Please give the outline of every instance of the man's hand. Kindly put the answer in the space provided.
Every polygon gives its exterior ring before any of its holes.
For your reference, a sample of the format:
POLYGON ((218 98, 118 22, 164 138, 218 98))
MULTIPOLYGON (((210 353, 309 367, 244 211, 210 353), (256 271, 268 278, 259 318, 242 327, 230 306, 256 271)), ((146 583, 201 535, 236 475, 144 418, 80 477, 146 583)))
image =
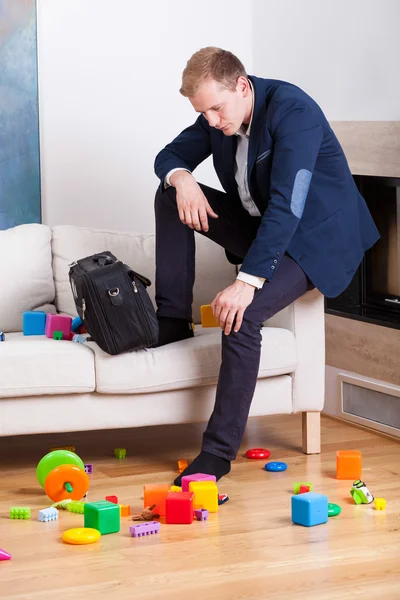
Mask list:
POLYGON ((174 172, 170 178, 170 182, 176 189, 176 198, 179 215, 181 222, 198 231, 208 232, 208 216, 215 218, 219 217, 212 209, 199 185, 191 173, 183 170, 174 172))
POLYGON ((236 280, 234 283, 217 294, 211 305, 214 316, 224 331, 225 335, 229 335, 231 331, 233 322, 236 316, 234 332, 239 332, 243 319, 243 315, 246 309, 252 302, 256 288, 251 285, 240 280, 236 280))

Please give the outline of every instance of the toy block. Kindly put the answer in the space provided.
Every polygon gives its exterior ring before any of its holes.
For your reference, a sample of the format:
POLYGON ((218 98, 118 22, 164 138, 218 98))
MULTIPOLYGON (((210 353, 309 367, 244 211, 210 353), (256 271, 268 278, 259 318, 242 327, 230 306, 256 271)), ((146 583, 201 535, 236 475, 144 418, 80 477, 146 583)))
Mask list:
POLYGON ((178 460, 178 470, 180 474, 188 467, 188 463, 186 459, 181 459, 183 460, 178 460))
POLYGON ((153 512, 158 514, 163 518, 166 514, 166 498, 170 491, 170 486, 167 484, 154 484, 150 485, 144 485, 144 508, 154 505, 153 512))
POLYGON ((11 560, 11 554, 10 554, 4 550, 0 548, 0 561, 2 561, 11 560))
POLYGON ((28 507, 11 507, 10 510, 10 518, 13 519, 30 519, 31 517, 31 509, 28 507))
POLYGON ((205 480, 201 481, 192 481, 189 485, 189 491, 194 492, 195 496, 194 501, 195 508, 203 507, 210 512, 218 512, 218 488, 215 482, 216 481, 205 480))
POLYGON ((301 485, 299 490, 299 494, 306 493, 310 492, 311 491, 310 486, 305 485, 301 485))
POLYGON ((374 503, 375 509, 378 510, 384 510, 386 507, 386 500, 383 498, 375 498, 374 503))
POLYGON ((186 475, 188 476, 183 476, 181 480, 182 484, 182 492, 186 492, 189 491, 189 487, 191 482, 204 481, 209 481, 216 482, 216 478, 214 475, 210 475, 201 473, 194 473, 196 474, 186 475))
POLYGON ((76 447, 73 445, 69 445, 71 446, 56 447, 50 448, 49 451, 50 452, 58 450, 67 450, 71 452, 76 452, 76 447))
POLYGON ((83 324, 82 320, 80 316, 77 316, 72 320, 71 329, 74 332, 78 331, 83 324))
POLYGON ((327 496, 313 492, 309 492, 307 493, 299 494, 292 497, 291 505, 292 509, 292 519, 293 523, 308 527, 314 526, 328 522, 328 500, 327 496))
POLYGON ((153 534, 159 533, 160 529, 160 523, 156 521, 151 521, 149 522, 128 527, 132 537, 141 537, 153 534))
POLYGON ((120 507, 120 515, 124 517, 125 517, 130 515, 130 505, 119 505, 120 507))
POLYGON ((194 511, 193 506, 194 494, 191 492, 170 492, 166 498, 166 524, 191 524, 193 521, 194 511))
POLYGON ((63 339, 63 335, 62 331, 54 331, 53 334, 53 339, 56 340, 61 340, 63 339))
POLYGON ((216 320, 213 314, 211 305, 201 305, 200 308, 201 324, 203 328, 210 327, 219 327, 219 323, 216 320))
POLYGON ((173 485, 170 488, 170 492, 182 492, 182 487, 173 485))
POLYGON ((58 517, 59 513, 57 509, 53 507, 43 509, 39 510, 38 515, 38 520, 41 522, 45 522, 52 521, 58 519, 58 517))
POLYGON ((72 321, 71 317, 64 315, 60 315, 48 314, 46 319, 45 334, 47 338, 53 338, 55 332, 62 332, 63 338, 67 340, 70 339, 70 334, 72 321))
POLYGON ((72 502, 72 500, 70 499, 64 499, 64 500, 57 502, 53 503, 52 506, 53 507, 59 509, 67 510, 67 507, 70 502, 72 502))
POLYGON ((218 505, 221 505, 229 501, 229 496, 228 498, 227 494, 221 494, 223 495, 218 495, 218 505))
POLYGON ((339 450, 336 454, 336 478, 343 480, 347 479, 356 480, 361 478, 362 470, 362 456, 360 451, 356 450, 339 450))
POLYGON ((209 513, 207 509, 201 508, 203 509, 196 509, 194 513, 195 514, 195 518, 199 521, 203 521, 208 519, 209 513))
POLYGON ((313 491, 312 487, 313 487, 311 482, 295 482, 293 488, 294 494, 296 494, 300 493, 300 488, 301 486, 305 486, 309 488, 309 489, 305 491, 313 491))
POLYGON ((5 335, 1 330, 0 332, 0 342, 6 341, 5 340, 5 335))
POLYGON ((82 335, 78 334, 74 334, 72 337, 72 341, 78 343, 82 344, 86 342, 86 338, 82 335))
POLYGON ((25 311, 23 314, 23 333, 25 336, 34 335, 45 335, 46 317, 46 313, 42 311, 25 311))
POLYGON ((119 459, 124 459, 126 456, 126 449, 122 448, 115 448, 114 451, 114 456, 119 459))
POLYGON ((91 464, 84 464, 84 468, 86 473, 88 474, 92 474, 93 472, 93 465, 91 464))
POLYGON ((84 511, 85 503, 80 501, 74 501, 72 500, 69 504, 68 502, 67 509, 68 511, 73 513, 84 514, 84 511))
POLYGON ((110 495, 112 496, 107 496, 106 495, 105 500, 114 504, 118 504, 118 497, 114 495, 110 495))
POLYGON ((120 510, 118 505, 107 501, 98 501, 96 502, 84 504, 84 528, 90 528, 97 529, 102 535, 119 532, 120 530, 120 510))

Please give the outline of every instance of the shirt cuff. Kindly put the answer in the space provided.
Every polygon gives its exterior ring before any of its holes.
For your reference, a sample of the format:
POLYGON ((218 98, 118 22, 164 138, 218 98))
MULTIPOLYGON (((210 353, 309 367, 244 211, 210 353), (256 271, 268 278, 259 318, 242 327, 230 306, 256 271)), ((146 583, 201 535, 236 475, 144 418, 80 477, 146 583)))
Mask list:
POLYGON ((261 289, 262 288, 265 281, 265 278, 260 277, 248 274, 243 272, 244 271, 239 271, 238 276, 237 274, 237 279, 247 283, 259 289, 261 289))
POLYGON ((184 170, 190 173, 191 172, 187 169, 181 168, 174 168, 168 172, 164 180, 164 188, 171 186, 170 182, 170 178, 174 172, 181 170, 184 170))

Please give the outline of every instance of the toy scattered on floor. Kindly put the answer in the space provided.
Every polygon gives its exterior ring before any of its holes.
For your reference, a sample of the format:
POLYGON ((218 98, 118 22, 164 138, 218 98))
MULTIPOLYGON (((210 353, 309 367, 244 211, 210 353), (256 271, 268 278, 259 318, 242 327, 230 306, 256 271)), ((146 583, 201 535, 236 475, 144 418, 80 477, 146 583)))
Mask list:
POLYGON ((313 487, 311 482, 295 482, 293 488, 294 494, 305 493, 311 491, 313 491, 313 487))
POLYGON ((148 484, 144 486, 144 508, 150 506, 155 505, 155 512, 161 516, 159 517, 164 517, 166 514, 166 498, 170 491, 170 486, 167 484, 148 484))
POLYGON ((42 311, 25 311, 23 314, 23 336, 36 335, 45 335, 46 317, 46 313, 42 311))
POLYGON ((200 308, 201 324, 203 328, 210 327, 219 327, 219 324, 215 318, 212 309, 211 305, 201 305, 200 308))
POLYGON ((170 486, 170 491, 173 492, 182 492, 182 488, 181 486, 177 486, 174 485, 170 486))
POLYGON ((0 342, 5 341, 5 335, 1 330, 0 333, 0 342))
POLYGON ((151 521, 151 522, 130 526, 129 530, 132 537, 141 537, 153 534, 159 533, 160 529, 160 523, 156 521, 151 521))
POLYGON ((116 504, 104 500, 91 503, 86 503, 84 507, 84 527, 96 529, 103 535, 120 532, 120 507, 116 504))
POLYGON ((313 492, 306 493, 292 496, 291 507, 292 505, 292 519, 293 523, 308 527, 314 526, 328 522, 328 500, 327 496, 313 492))
POLYGON ((218 495, 218 505, 221 505, 229 501, 229 497, 225 494, 221 494, 223 495, 218 495))
POLYGON ((375 509, 378 510, 384 510, 386 507, 386 500, 383 498, 375 498, 374 503, 375 509))
POLYGON ((110 496, 106 496, 105 499, 106 500, 109 502, 116 504, 118 504, 118 497, 114 495, 108 495, 110 496))
POLYGON ((42 458, 37 467, 36 473, 39 483, 44 489, 49 498, 54 502, 58 502, 65 499, 80 500, 87 492, 90 482, 89 478, 84 469, 84 464, 78 455, 67 450, 56 450, 49 453, 42 458))
POLYGON ((127 452, 125 448, 115 448, 114 451, 114 456, 119 459, 123 459, 127 456, 126 455, 127 452))
POLYGON ((200 521, 204 521, 208 519, 209 513, 207 510, 202 508, 203 509, 196 509, 194 512, 196 520, 200 521))
POLYGON ((343 480, 347 479, 356 480, 361 478, 362 474, 362 456, 360 451, 356 450, 339 450, 336 454, 336 478, 343 480))
POLYGON ((67 507, 66 507, 68 511, 74 513, 83 514, 84 512, 84 508, 85 504, 86 503, 78 501, 72 500, 67 504, 67 507))
POLYGON ((182 492, 186 492, 189 491, 191 482, 206 481, 211 481, 215 483, 217 478, 213 475, 206 474, 200 473, 194 473, 196 474, 186 475, 188 476, 183 476, 181 480, 182 486, 182 492))
POLYGON ((52 507, 59 509, 67 510, 67 507, 70 502, 72 502, 72 500, 70 499, 66 499, 59 502, 56 502, 52 504, 52 507))
POLYGON ((11 560, 11 554, 10 554, 4 550, 0 548, 0 561, 2 561, 11 560))
POLYGON ((356 504, 369 504, 373 502, 374 498, 367 488, 365 483, 361 480, 357 480, 353 482, 353 486, 350 492, 356 504))
POLYGON ((287 468, 287 464, 283 462, 270 462, 265 465, 265 470, 271 472, 278 472, 285 471, 287 468))
POLYGON ((38 515, 38 520, 41 522, 46 522, 51 521, 59 519, 58 518, 59 513, 57 509, 53 507, 43 509, 39 510, 38 515))
POLYGON ((46 319, 45 330, 45 336, 49 338, 53 338, 55 332, 61 332, 63 340, 68 340, 72 339, 71 332, 72 318, 68 316, 64 315, 60 315, 48 314, 46 319))
POLYGON ((268 449, 262 448, 254 448, 247 450, 246 455, 247 458, 252 459, 265 459, 269 458, 271 453, 268 449))
POLYGON ((64 532, 62 536, 62 540, 67 543, 77 545, 90 544, 95 542, 99 540, 102 534, 96 529, 83 527, 85 528, 76 528, 70 529, 64 532))
POLYGON ((125 517, 129 516, 130 514, 130 505, 119 505, 120 507, 120 516, 125 517))
POLYGON ((25 520, 31 518, 31 509, 28 507, 11 507, 10 510, 10 518, 13 519, 21 519, 25 520))
POLYGON ((93 472, 93 465, 91 464, 85 464, 84 467, 85 472, 88 474, 92 474, 93 472))
POLYGON ((61 331, 54 331, 53 334, 53 339, 56 340, 62 340, 63 338, 63 332, 61 331))
POLYGON ((178 460, 178 470, 180 474, 188 467, 188 461, 185 459, 181 459, 183 460, 178 460))
POLYGON ((190 524, 193 522, 194 514, 194 500, 195 494, 192 492, 171 492, 167 495, 166 502, 166 524, 190 524))
POLYGON ((341 512, 341 508, 339 505, 332 503, 328 503, 328 517, 333 517, 339 515, 341 512))
POLYGON ((156 504, 147 507, 143 509, 143 511, 139 514, 134 515, 132 516, 132 520, 137 521, 149 521, 160 518, 160 515, 153 512, 154 508, 155 508, 156 504))
POLYGON ((215 481, 207 480, 203 480, 201 481, 192 481, 189 485, 189 492, 194 492, 194 508, 204 508, 210 512, 218 512, 218 488, 215 481))

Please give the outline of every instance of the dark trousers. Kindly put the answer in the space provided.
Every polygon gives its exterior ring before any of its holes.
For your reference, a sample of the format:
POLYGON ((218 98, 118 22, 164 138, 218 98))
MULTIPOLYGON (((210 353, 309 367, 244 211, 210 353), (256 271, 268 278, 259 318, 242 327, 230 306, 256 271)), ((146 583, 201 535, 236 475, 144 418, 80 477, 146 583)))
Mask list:
MULTIPOLYGON (((297 263, 285 254, 271 282, 265 282, 263 288, 255 291, 254 299, 245 311, 241 328, 238 332, 231 332, 227 337, 222 331, 222 358, 216 394, 215 406, 203 436, 202 449, 215 455, 231 460, 236 458, 243 436, 257 380, 260 360, 263 322, 290 304, 314 286, 297 263)), ((195 244, 194 231, 180 221, 177 209, 175 188, 169 187, 165 190, 159 187, 155 200, 156 232, 156 299, 158 315, 181 318, 191 320, 195 266, 195 244)), ((210 205, 219 218, 208 218, 209 232, 201 233, 237 256, 244 258, 257 232, 262 218, 252 216, 236 201, 232 201, 228 195, 207 186, 200 185, 210 205)))

